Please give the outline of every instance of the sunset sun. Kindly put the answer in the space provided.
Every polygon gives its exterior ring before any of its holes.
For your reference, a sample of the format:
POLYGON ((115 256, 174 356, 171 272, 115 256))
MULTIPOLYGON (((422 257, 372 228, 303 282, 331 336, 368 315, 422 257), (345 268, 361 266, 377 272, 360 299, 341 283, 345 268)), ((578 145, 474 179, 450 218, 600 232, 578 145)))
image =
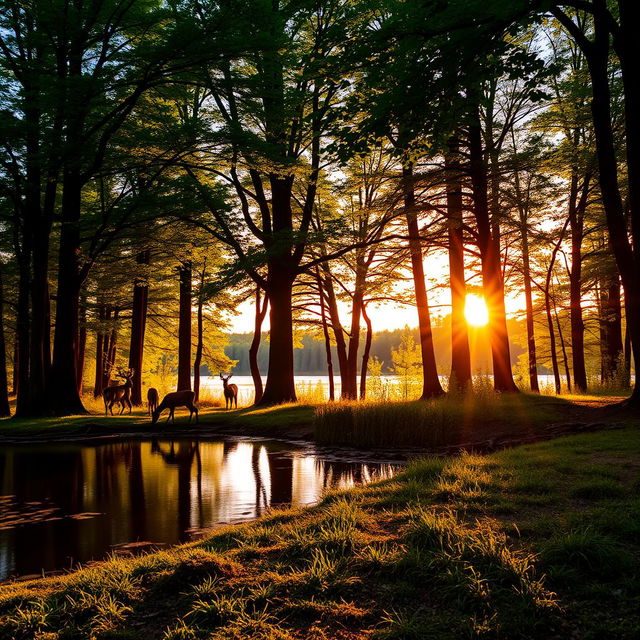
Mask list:
POLYGON ((467 294, 465 304, 465 317, 468 324, 474 326, 479 327, 487 325, 488 321, 488 310, 484 298, 473 294, 467 294))

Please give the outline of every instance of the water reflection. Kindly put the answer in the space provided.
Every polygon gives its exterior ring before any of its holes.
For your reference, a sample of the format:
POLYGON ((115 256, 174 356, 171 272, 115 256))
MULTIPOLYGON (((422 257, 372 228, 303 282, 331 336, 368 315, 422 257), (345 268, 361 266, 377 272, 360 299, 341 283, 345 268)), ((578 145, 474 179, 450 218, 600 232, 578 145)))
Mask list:
POLYGON ((99 445, 71 445, 13 446, 0 448, 0 579, 70 567, 82 562, 103 557, 115 547, 127 543, 179 543, 190 539, 203 529, 257 517, 271 506, 304 505, 316 502, 327 488, 347 487, 391 476, 396 467, 385 464, 322 460, 311 451, 271 442, 224 441, 212 442, 153 440, 99 445))

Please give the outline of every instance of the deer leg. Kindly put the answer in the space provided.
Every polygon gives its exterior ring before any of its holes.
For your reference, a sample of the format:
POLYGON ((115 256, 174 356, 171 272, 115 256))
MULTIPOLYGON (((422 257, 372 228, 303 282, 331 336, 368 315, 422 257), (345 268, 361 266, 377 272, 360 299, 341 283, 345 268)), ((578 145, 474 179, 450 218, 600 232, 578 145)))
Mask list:
POLYGON ((124 411, 125 407, 125 403, 124 400, 122 400, 120 401, 121 407, 121 411, 120 409, 119 415, 122 415, 124 411))
POLYGON ((192 407, 194 408, 196 418, 195 421, 197 425, 199 421, 199 415, 198 417, 199 412, 197 407, 196 406, 192 407))

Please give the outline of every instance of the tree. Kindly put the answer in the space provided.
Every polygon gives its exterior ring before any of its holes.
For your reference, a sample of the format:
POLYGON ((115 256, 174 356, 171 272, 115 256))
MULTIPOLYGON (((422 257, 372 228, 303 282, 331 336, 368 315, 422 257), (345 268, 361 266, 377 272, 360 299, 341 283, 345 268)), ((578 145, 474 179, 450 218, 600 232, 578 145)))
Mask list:
POLYGON ((226 243, 236 252, 240 264, 269 298, 270 334, 267 379, 260 405, 294 401, 292 289, 296 277, 312 265, 303 263, 323 151, 321 145, 340 87, 326 71, 328 60, 339 55, 345 43, 339 21, 346 6, 336 1, 312 7, 275 3, 246 3, 236 6, 234 14, 226 16, 227 38, 232 50, 219 63, 204 70, 200 82, 215 108, 209 116, 216 118, 216 126, 200 142, 199 151, 186 170, 199 194, 209 207, 215 225, 207 225, 217 238, 226 243), (211 176, 215 176, 235 191, 239 209, 231 219, 213 196, 211 176), (253 267, 258 251, 267 272, 265 277, 253 267), (248 249, 245 240, 248 231, 256 243, 248 249))
MULTIPOLYGON (((632 4, 629 0, 617 0, 618 17, 611 12, 605 0, 593 0, 579 3, 557 2, 551 13, 574 39, 585 57, 590 74, 592 95, 591 108, 595 138, 599 185, 608 226, 610 243, 619 270, 625 293, 626 317, 635 363, 640 362, 640 254, 637 249, 640 245, 640 125, 637 120, 637 113, 640 106, 640 85, 636 63, 638 48, 632 4), (619 59, 624 95, 625 134, 628 186, 630 238, 627 231, 627 221, 621 193, 612 115, 612 98, 609 76, 611 46, 619 59), (576 22, 569 13, 562 10, 562 6, 586 11, 592 16, 592 26, 576 22)), ((636 383, 628 403, 636 409, 640 405, 640 386, 636 383)))

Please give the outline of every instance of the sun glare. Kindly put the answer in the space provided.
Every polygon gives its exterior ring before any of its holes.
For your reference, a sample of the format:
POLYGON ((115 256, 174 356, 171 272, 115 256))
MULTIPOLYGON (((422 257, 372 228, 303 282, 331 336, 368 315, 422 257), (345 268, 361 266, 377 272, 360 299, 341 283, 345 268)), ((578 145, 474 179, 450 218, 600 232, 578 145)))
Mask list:
POLYGON ((470 325, 479 327, 487 325, 489 319, 488 316, 488 310, 484 298, 473 294, 467 294, 465 302, 465 317, 468 324, 470 325))

